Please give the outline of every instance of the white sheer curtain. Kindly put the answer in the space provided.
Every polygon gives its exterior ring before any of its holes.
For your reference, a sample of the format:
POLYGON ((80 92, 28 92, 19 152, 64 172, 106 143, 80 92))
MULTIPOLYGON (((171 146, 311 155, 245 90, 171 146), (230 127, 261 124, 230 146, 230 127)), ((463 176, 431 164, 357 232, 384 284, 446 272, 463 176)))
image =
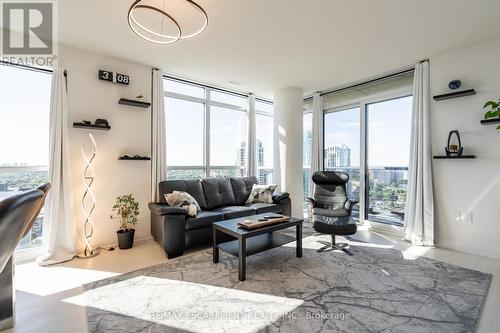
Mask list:
POLYGON ((430 119, 430 99, 429 76, 429 63, 426 61, 416 65, 414 77, 412 120, 410 150, 410 158, 408 174, 408 190, 405 217, 405 239, 410 241, 414 244, 431 246, 434 245, 434 204, 431 156, 430 119))
MULTIPOLYGON (((311 176, 314 172, 323 170, 323 103, 323 98, 318 91, 313 96, 312 123, 312 136, 311 159, 311 176)), ((313 187, 313 182, 309 181, 310 189, 309 193, 312 195, 313 187)))
POLYGON ((155 202, 159 201, 158 190, 158 183, 166 179, 167 174, 166 157, 166 132, 164 96, 163 79, 163 75, 162 71, 153 68, 152 79, 152 159, 151 195, 151 201, 155 202))
POLYGON ((256 122, 255 99, 255 94, 249 94, 248 100, 247 123, 247 176, 256 176, 257 174, 256 137, 256 122))
POLYGON ((46 201, 44 221, 44 237, 47 253, 37 258, 40 265, 49 265, 70 260, 76 255, 75 226, 72 215, 72 195, 70 158, 69 151, 69 131, 67 99, 67 85, 63 70, 56 68, 53 72, 51 93, 50 116, 49 149, 49 171, 48 180, 52 185, 46 201))

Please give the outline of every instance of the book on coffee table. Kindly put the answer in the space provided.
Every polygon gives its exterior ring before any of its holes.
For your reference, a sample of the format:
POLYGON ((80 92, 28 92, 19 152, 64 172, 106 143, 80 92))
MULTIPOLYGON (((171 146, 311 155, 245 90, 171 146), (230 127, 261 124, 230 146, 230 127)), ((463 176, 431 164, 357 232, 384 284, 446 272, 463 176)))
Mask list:
POLYGON ((247 219, 243 221, 238 222, 238 226, 242 227, 246 229, 254 229, 270 225, 281 223, 289 220, 291 218, 287 216, 282 216, 280 217, 271 217, 267 219, 263 220, 259 220, 258 218, 252 219, 247 219))

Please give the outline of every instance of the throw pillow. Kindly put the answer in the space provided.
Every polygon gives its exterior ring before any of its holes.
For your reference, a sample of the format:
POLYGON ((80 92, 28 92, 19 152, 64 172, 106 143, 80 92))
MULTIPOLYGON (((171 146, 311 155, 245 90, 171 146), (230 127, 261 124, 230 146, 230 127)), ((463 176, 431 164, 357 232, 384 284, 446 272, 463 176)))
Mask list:
POLYGON ((272 195, 275 190, 277 186, 277 185, 273 184, 269 185, 262 185, 254 184, 251 191, 246 203, 273 203, 272 195))
POLYGON ((197 217, 198 208, 199 206, 194 198, 185 192, 175 191, 173 193, 165 194, 165 198, 167 202, 167 204, 171 206, 175 206, 183 208, 189 216, 193 217, 197 217))
POLYGON ((194 197, 192 197, 189 193, 182 191, 174 191, 171 193, 176 194, 180 194, 186 197, 188 201, 196 206, 198 212, 201 211, 201 207, 200 206, 194 197))

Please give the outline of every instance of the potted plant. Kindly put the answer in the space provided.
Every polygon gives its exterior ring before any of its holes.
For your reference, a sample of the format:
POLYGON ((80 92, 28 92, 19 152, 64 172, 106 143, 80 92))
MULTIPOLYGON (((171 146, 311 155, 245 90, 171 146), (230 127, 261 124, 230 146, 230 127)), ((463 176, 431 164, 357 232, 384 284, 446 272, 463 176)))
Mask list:
POLYGON ((136 225, 138 221, 137 217, 139 214, 139 204, 135 199, 132 194, 117 196, 116 202, 112 209, 115 214, 110 216, 113 218, 120 218, 120 229, 117 231, 118 245, 120 249, 127 249, 132 248, 134 240, 135 229, 131 228, 131 226, 136 225))
MULTIPOLYGON (((500 99, 498 102, 494 101, 487 101, 483 107, 483 108, 487 110, 487 111, 484 116, 485 120, 492 119, 499 119, 500 121, 500 99)), ((495 128, 500 131, 500 125, 499 125, 495 128)))

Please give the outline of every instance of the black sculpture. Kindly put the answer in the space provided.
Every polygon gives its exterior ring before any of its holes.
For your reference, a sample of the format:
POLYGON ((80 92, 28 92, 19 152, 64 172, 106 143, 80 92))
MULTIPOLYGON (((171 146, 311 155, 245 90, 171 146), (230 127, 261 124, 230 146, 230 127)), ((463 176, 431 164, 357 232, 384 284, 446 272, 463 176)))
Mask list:
POLYGON ((447 147, 445 147, 446 156, 450 157, 453 156, 462 156, 463 150, 463 146, 462 148, 460 136, 458 130, 453 130, 451 131, 450 131, 448 136, 447 147), (453 135, 454 134, 455 134, 457 138, 458 142, 458 145, 454 144, 451 144, 451 139, 453 135))

